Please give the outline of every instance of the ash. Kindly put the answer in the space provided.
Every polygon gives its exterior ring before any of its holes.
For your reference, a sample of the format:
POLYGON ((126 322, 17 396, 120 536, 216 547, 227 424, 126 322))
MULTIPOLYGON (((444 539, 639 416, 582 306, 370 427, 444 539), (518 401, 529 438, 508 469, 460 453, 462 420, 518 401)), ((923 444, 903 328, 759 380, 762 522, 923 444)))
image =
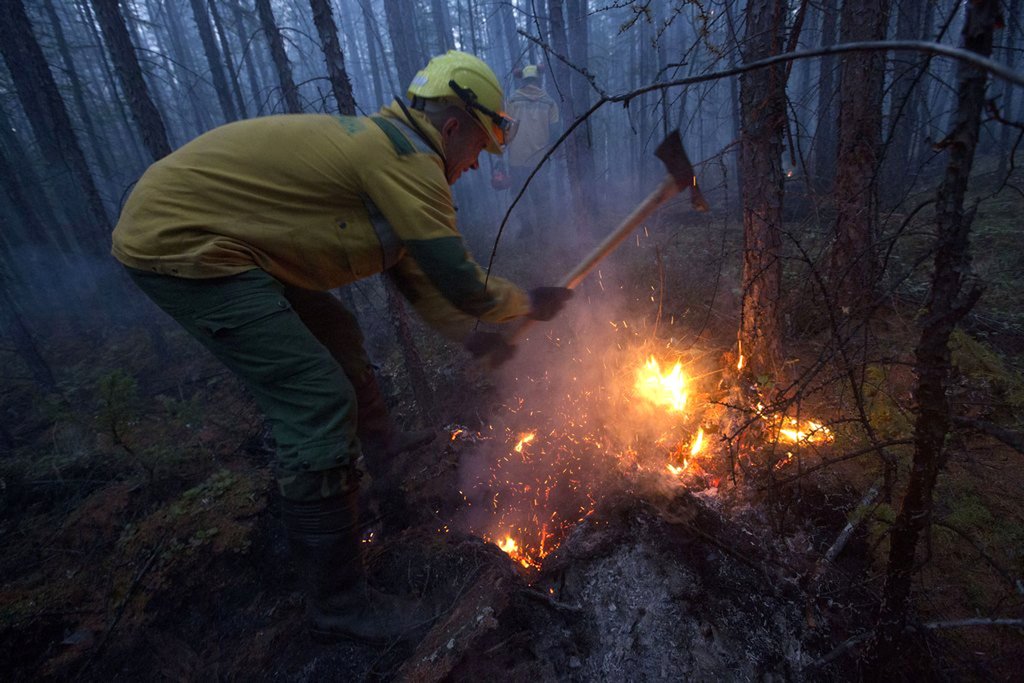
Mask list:
MULTIPOLYGON (((767 550, 738 523, 728 520, 693 494, 680 490, 668 495, 639 496, 631 491, 607 500, 572 532, 536 573, 525 573, 499 551, 487 552, 472 589, 462 592, 447 615, 431 629, 396 676, 400 680, 523 680, 546 681, 750 680, 803 679, 802 669, 813 657, 805 643, 801 593, 796 586, 771 570, 767 550)), ((474 544, 466 540, 460 553, 474 544)))

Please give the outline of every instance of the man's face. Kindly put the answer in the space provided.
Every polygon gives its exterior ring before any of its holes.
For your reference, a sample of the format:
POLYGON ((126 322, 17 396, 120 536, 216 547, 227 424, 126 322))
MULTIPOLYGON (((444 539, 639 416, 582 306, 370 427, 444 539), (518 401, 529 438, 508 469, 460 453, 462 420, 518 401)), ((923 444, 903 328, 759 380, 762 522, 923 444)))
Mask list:
POLYGON ((480 153, 487 147, 488 139, 484 130, 471 119, 471 114, 459 111, 459 115, 450 116, 442 127, 442 139, 446 162, 445 173, 449 185, 453 185, 465 171, 479 168, 478 158, 480 153))

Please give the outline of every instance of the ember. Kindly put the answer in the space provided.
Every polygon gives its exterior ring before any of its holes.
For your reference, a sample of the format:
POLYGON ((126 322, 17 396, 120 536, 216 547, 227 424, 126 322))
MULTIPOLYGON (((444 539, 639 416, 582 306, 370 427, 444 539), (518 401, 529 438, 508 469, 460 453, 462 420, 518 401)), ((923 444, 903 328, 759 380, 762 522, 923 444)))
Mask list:
MULTIPOLYGON (((517 396, 505 406, 508 414, 498 418, 505 426, 458 436, 459 443, 476 443, 483 452, 464 464, 472 480, 463 482, 467 505, 463 526, 495 545, 525 569, 539 569, 544 558, 560 545, 574 526, 593 512, 599 499, 626 486, 651 485, 655 482, 674 487, 706 489, 716 486, 729 461, 723 435, 727 430, 719 424, 724 413, 720 404, 694 379, 715 373, 692 372, 695 360, 681 357, 660 358, 643 345, 617 349, 597 367, 591 361, 594 376, 585 379, 577 366, 568 371, 566 391, 553 388, 558 378, 546 373, 542 380, 530 379, 530 388, 541 388, 535 410, 529 397, 517 396), (473 462, 489 466, 471 473, 473 462)), ((822 423, 771 414, 759 403, 753 411, 767 426, 764 448, 770 451, 774 443, 785 442, 791 449, 832 443, 834 434, 822 423)), ((784 467, 795 456, 791 452, 769 463, 773 468, 784 467)), ((627 324, 611 325, 621 332, 627 324)))

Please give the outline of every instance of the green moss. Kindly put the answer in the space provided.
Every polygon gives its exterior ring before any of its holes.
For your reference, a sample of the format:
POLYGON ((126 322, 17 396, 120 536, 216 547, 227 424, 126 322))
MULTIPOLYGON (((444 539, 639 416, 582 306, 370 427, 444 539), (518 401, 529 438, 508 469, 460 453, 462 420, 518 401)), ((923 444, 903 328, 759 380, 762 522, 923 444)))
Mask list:
POLYGON ((882 365, 874 364, 868 366, 865 372, 865 379, 863 388, 864 398, 868 416, 872 426, 878 435, 888 440, 908 438, 912 432, 913 426, 909 417, 892 398, 893 391, 890 386, 887 368, 882 365))
POLYGON ((1024 414, 1024 377, 1018 372, 1008 367, 1001 357, 986 345, 962 330, 956 329, 950 339, 953 366, 971 383, 991 388, 994 394, 1008 405, 1016 417, 1024 414))

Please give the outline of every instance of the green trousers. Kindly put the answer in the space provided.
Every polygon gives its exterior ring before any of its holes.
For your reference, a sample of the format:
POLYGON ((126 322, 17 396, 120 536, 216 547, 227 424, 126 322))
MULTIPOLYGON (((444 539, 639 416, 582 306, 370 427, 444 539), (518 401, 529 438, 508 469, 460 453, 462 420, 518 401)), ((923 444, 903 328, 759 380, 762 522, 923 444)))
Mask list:
POLYGON ((131 277, 143 292, 246 383, 270 422, 277 445, 277 477, 283 497, 293 500, 311 500, 338 495, 348 486, 354 463, 360 452, 357 425, 362 423, 373 430, 388 420, 355 317, 332 294, 287 287, 258 268, 233 276, 209 279, 185 279, 128 269, 131 277), (369 402, 368 412, 373 413, 360 420, 355 382, 358 386, 370 382, 377 398, 369 402))

